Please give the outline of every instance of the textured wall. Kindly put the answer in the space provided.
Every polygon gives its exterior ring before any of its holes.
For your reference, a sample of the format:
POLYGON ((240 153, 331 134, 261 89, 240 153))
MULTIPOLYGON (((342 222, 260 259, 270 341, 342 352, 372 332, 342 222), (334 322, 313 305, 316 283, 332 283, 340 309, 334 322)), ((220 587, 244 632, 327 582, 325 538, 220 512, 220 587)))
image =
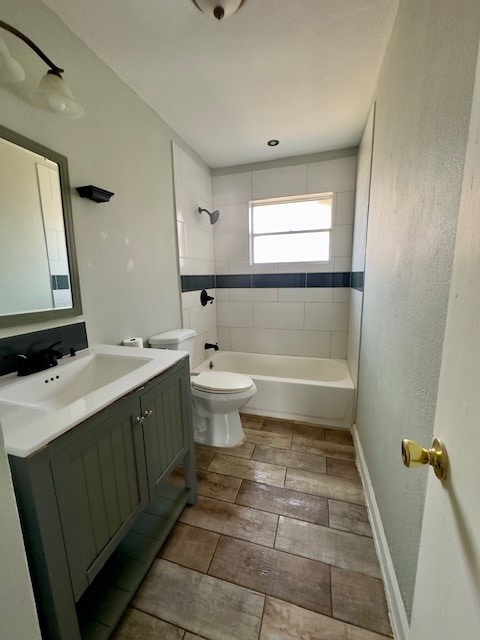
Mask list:
POLYGON ((415 577, 427 473, 406 470, 401 463, 400 442, 403 437, 411 437, 426 445, 431 442, 455 235, 480 26, 480 3, 476 0, 464 0, 454 3, 435 0, 402 0, 378 85, 368 236, 357 424, 405 606, 410 613, 415 577))

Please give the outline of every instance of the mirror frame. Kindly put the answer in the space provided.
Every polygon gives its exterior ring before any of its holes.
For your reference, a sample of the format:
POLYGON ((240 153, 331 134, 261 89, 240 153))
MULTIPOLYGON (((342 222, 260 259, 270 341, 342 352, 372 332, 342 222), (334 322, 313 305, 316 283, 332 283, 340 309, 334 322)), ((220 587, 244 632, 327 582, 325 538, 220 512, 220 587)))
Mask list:
POLYGON ((75 247, 74 234, 68 166, 68 161, 66 157, 44 146, 0 125, 0 138, 8 141, 47 158, 56 163, 59 168, 60 185, 69 269, 72 298, 72 307, 39 311, 25 312, 16 314, 0 315, 0 327, 8 327, 21 324, 27 324, 82 315, 81 295, 75 247))

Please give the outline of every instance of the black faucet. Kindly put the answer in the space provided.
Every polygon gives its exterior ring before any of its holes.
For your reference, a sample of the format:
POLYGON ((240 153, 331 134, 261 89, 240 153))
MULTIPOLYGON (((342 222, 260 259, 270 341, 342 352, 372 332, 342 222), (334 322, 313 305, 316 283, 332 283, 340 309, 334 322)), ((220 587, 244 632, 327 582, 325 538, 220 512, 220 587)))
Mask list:
POLYGON ((57 360, 63 357, 63 353, 59 350, 54 348, 63 343, 61 341, 55 343, 49 347, 28 355, 16 354, 17 360, 17 376, 25 376, 42 371, 57 365, 57 360))
POLYGON ((215 351, 219 350, 219 348, 218 344, 205 343, 204 348, 205 349, 209 349, 213 348, 215 351))

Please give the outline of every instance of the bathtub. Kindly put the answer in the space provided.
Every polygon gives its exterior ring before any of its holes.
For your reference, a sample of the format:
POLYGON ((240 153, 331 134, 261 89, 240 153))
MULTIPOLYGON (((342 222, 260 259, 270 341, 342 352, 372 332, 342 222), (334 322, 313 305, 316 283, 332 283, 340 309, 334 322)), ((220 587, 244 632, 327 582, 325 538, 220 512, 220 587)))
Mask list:
POLYGON ((336 427, 349 428, 352 424, 355 389, 346 360, 246 353, 217 351, 193 370, 193 374, 206 370, 235 372, 247 375, 253 379, 257 387, 257 394, 242 408, 242 412, 294 420, 299 420, 336 427))

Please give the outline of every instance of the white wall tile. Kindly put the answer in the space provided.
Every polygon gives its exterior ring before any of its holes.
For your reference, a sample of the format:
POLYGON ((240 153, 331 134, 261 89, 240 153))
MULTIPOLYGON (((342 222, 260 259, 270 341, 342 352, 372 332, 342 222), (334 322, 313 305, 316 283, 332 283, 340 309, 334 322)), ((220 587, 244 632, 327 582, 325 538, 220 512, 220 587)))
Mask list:
POLYGON ((278 330, 278 353, 284 355, 291 355, 313 357, 322 357, 329 358, 331 351, 331 332, 325 331, 308 331, 278 330))
POLYGON ((248 235, 249 231, 249 209, 248 202, 235 204, 227 205, 227 223, 229 232, 248 235))
POLYGON ((333 267, 330 271, 337 272, 347 272, 351 271, 352 260, 351 256, 347 256, 343 257, 335 257, 333 261, 333 267))
POLYGON ((184 225, 185 248, 186 254, 189 258, 203 260, 214 261, 214 234, 208 231, 206 232, 190 225, 184 225))
POLYGON ((45 234, 47 246, 49 260, 56 260, 63 259, 65 258, 60 258, 58 250, 57 241, 57 231, 50 229, 45 229, 45 234))
POLYGON ((253 303, 249 302, 239 302, 235 301, 223 302, 217 302, 217 326, 244 327, 253 327, 253 303))
POLYGON ((214 291, 216 291, 216 298, 217 302, 224 301, 229 301, 230 299, 230 289, 224 288, 218 288, 214 291))
POLYGON ((213 188, 213 204, 216 208, 218 205, 244 203, 251 200, 251 172, 243 172, 235 174, 219 176, 214 176, 212 180, 213 188))
POLYGON ((181 178, 182 185, 194 193, 199 195, 203 198, 212 203, 212 179, 210 173, 202 167, 186 153, 182 149, 180 152, 181 178))
POLYGON ((350 288, 345 287, 343 288, 334 288, 333 291, 333 302, 349 302, 350 298, 350 288))
POLYGON ((307 193, 307 165, 297 165, 252 171, 252 199, 257 199, 299 195, 303 195, 307 193))
POLYGON ((333 288, 313 287, 315 288, 283 288, 278 290, 278 300, 285 302, 333 302, 333 288))
POLYGON ((354 309, 360 313, 362 313, 363 296, 363 292, 352 288, 351 293, 351 301, 353 309, 354 309))
POLYGON ((347 341, 348 335, 347 330, 343 332, 332 332, 331 351, 331 358, 347 359, 347 341))
POLYGON ((325 263, 296 263, 278 264, 278 273, 299 273, 332 272, 332 262, 325 263))
POLYGON ((344 225, 342 226, 336 226, 332 228, 332 254, 334 258, 352 256, 353 225, 344 225))
POLYGON ((186 249, 185 236, 184 227, 185 227, 184 223, 177 219, 177 231, 178 245, 179 257, 187 257, 186 249))
POLYGON ((180 275, 214 275, 214 263, 212 259, 212 261, 196 259, 187 258, 183 258, 179 257, 180 269, 180 275))
POLYGON ((347 361, 354 384, 357 386, 358 380, 358 367, 359 357, 360 339, 361 321, 362 317, 360 312, 359 312, 351 306, 350 309, 349 324, 347 344, 347 361))
POLYGON ((278 290, 274 288, 232 288, 230 291, 230 300, 241 301, 267 301, 276 302, 278 298, 278 290))
POLYGON ((229 265, 227 261, 215 261, 215 274, 218 275, 227 275, 229 272, 229 265))
POLYGON ((208 304, 204 307, 202 306, 189 308, 190 316, 190 328, 196 331, 197 335, 201 335, 201 334, 216 328, 216 311, 215 304, 208 304))
POLYGON ((277 332, 272 329, 265 329, 231 328, 231 349, 234 351, 242 351, 252 353, 256 353, 277 354, 277 332))
POLYGON ((254 326, 259 327, 283 329, 303 329, 304 323, 304 307, 303 303, 284 302, 254 302, 254 326))
POLYGON ((183 309, 182 310, 182 327, 185 328, 191 328, 190 325, 190 310, 185 308, 183 309))
POLYGON ((236 234, 219 234, 214 236, 215 260, 220 261, 248 261, 249 257, 248 236, 243 237, 236 234))
POLYGON ((334 225, 351 225, 354 223, 355 209, 355 191, 351 191, 347 192, 340 192, 335 195, 335 208, 334 225))
POLYGON ((322 161, 308 164, 307 185, 308 193, 341 192, 355 190, 356 162, 356 156, 352 157, 342 158, 326 161, 322 161))
POLYGON ((194 307, 201 306, 200 299, 200 291, 190 291, 188 292, 182 292, 181 296, 182 304, 182 308, 187 309, 194 307))
POLYGON ((230 327, 217 327, 217 332, 218 344, 221 350, 227 351, 231 350, 231 331, 230 327))
POLYGON ((333 331, 347 331, 348 327, 349 304, 345 303, 305 303, 305 329, 310 330, 333 331))
POLYGON ((198 194, 194 193, 182 186, 178 186, 175 191, 175 197, 176 213, 177 219, 187 224, 201 228, 207 231, 211 226, 208 221, 208 216, 198 214, 198 207, 203 206, 207 208, 212 206, 208 203, 201 202, 198 194))

